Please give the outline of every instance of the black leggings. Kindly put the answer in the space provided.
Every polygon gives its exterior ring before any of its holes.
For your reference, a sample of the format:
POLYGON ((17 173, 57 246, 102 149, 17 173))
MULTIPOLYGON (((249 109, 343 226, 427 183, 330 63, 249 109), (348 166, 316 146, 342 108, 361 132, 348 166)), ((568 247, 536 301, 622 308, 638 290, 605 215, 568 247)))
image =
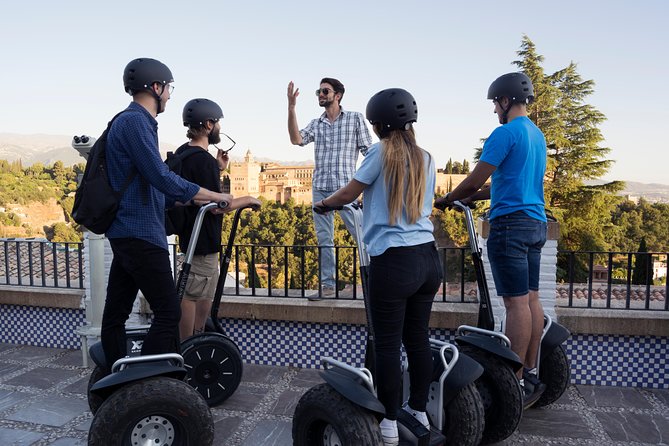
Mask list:
POLYGON ((108 367, 127 354, 125 324, 131 312, 139 289, 149 303, 154 316, 150 329, 144 340, 141 353, 146 354, 171 353, 180 351, 178 326, 181 314, 180 307, 170 266, 168 251, 143 240, 134 238, 109 239, 114 255, 109 276, 101 330, 101 340, 108 367))
POLYGON ((432 374, 432 356, 429 345, 429 319, 433 301, 441 281, 441 266, 434 242, 414 246, 389 248, 381 255, 371 257, 369 273, 370 304, 375 340, 378 400, 386 407, 386 418, 394 420, 400 407, 401 369, 400 349, 402 342, 406 349, 410 372, 410 394, 409 403, 413 409, 422 411, 426 408, 428 392, 432 374))

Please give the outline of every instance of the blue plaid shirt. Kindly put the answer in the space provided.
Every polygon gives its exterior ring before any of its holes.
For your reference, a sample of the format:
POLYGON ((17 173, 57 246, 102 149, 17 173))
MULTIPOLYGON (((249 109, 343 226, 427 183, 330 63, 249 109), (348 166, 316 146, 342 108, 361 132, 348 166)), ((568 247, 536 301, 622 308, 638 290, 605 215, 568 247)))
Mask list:
POLYGON ((363 115, 357 112, 350 112, 342 110, 333 123, 329 121, 325 112, 317 119, 312 120, 307 127, 300 131, 302 138, 301 147, 315 141, 315 167, 312 188, 321 190, 334 191, 346 185, 353 177, 359 152, 365 155, 372 143, 372 139, 365 123, 363 115))
POLYGON ((136 168, 137 174, 123 195, 116 218, 105 235, 109 238, 138 238, 160 247, 167 249, 165 226, 165 202, 171 205, 174 201, 187 202, 200 190, 198 185, 188 182, 169 170, 159 154, 157 130, 158 124, 154 117, 143 107, 133 102, 128 107, 125 112, 119 115, 113 123, 108 134, 106 148, 108 173, 111 186, 119 191, 131 172, 136 168))

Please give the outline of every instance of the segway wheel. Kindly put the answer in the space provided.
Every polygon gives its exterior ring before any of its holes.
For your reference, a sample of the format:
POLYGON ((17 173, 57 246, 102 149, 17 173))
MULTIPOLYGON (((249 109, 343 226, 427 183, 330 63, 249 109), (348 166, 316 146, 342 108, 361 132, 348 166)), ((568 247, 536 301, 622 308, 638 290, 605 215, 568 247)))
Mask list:
POLYGON ((185 368, 187 369, 187 375, 185 381, 199 392, 210 407, 220 404, 232 395, 237 389, 242 377, 243 365, 241 354, 234 342, 225 336, 218 334, 205 333, 187 339, 181 345, 185 368))
POLYGON ((512 369, 500 359, 489 353, 468 345, 463 345, 458 347, 461 353, 465 354, 475 360, 484 368, 484 373, 474 382, 481 398, 485 412, 485 428, 483 432, 482 444, 486 444, 499 442, 511 436, 518 426, 521 420, 523 411, 523 401, 522 392, 519 382, 512 369))
POLYGON ((199 393, 184 382, 176 379, 160 376, 133 382, 120 388, 106 399, 97 412, 90 427, 88 441, 88 446, 121 446, 150 444, 157 446, 212 446, 214 435, 214 425, 212 416, 206 403, 199 393))
POLYGON ((539 379, 547 386, 545 391, 532 407, 533 408, 543 407, 552 403, 559 399, 564 393, 570 382, 570 367, 568 358, 562 346, 558 345, 546 357, 542 358, 539 371, 539 379))
POLYGON ((327 383, 323 383, 309 389, 298 402, 294 413, 292 426, 293 446, 318 446, 367 445, 374 446, 383 444, 381 433, 379 426, 379 421, 373 413, 351 402, 345 398, 327 383))
POLYGON ((442 433, 447 439, 447 445, 470 446, 475 446, 480 444, 484 430, 485 422, 485 413, 483 403, 476 387, 475 383, 471 383, 459 390, 458 394, 447 403, 444 408, 445 415, 444 419, 445 421, 442 433))
POLYGON ((107 375, 100 366, 96 366, 93 370, 89 378, 87 389, 87 397, 89 408, 91 413, 95 414, 104 401, 104 398, 98 395, 90 392, 91 387, 101 379, 107 375))

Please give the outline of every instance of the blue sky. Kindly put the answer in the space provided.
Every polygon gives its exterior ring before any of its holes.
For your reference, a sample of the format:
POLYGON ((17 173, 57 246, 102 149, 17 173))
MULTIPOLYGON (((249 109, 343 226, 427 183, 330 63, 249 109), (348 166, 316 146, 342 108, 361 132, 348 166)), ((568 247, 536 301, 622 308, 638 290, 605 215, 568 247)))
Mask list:
POLYGON ((576 61, 582 78, 595 80, 595 93, 587 100, 609 118, 601 127, 615 165, 605 178, 668 184, 669 149, 664 131, 669 121, 668 30, 669 4, 666 0, 526 2, 476 1, 341 1, 337 2, 273 1, 154 2, 118 0, 111 2, 38 0, 30 2, 5 2, 0 17, 0 58, 1 62, 0 133, 99 134, 113 114, 126 106, 130 99, 122 90, 122 70, 135 57, 153 57, 169 65, 175 77, 175 90, 166 112, 159 117, 160 141, 177 145, 186 140, 180 117, 183 104, 195 97, 207 97, 221 104, 225 115, 222 128, 239 143, 232 154, 240 156, 249 148, 255 156, 286 160, 312 160, 314 147, 298 148, 289 143, 286 127, 287 115, 286 84, 292 79, 301 90, 296 111, 301 128, 322 112, 313 93, 323 75, 339 78, 347 88, 342 104, 346 109, 364 111, 368 98, 380 89, 391 87, 407 88, 416 98, 419 106, 418 141, 443 166, 449 158, 472 160, 475 146, 498 125, 490 102, 486 100, 487 87, 499 75, 516 69, 512 64, 524 33, 528 35, 545 58, 544 68, 548 74, 576 61))

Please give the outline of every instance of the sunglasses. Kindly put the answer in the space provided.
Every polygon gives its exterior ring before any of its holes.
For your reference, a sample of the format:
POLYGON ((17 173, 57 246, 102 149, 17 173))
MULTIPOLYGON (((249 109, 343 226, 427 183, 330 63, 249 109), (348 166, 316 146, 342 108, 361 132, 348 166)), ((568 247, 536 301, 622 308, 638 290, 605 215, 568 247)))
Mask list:
POLYGON ((334 90, 327 88, 323 88, 321 89, 317 89, 315 92, 315 93, 318 97, 321 93, 325 96, 329 95, 330 92, 334 92, 334 90))
POLYGON ((232 144, 227 150, 220 149, 218 146, 217 147, 214 143, 214 147, 218 150, 226 154, 233 149, 236 144, 236 142, 229 136, 223 132, 220 132, 220 134, 224 136, 233 143, 232 144))

